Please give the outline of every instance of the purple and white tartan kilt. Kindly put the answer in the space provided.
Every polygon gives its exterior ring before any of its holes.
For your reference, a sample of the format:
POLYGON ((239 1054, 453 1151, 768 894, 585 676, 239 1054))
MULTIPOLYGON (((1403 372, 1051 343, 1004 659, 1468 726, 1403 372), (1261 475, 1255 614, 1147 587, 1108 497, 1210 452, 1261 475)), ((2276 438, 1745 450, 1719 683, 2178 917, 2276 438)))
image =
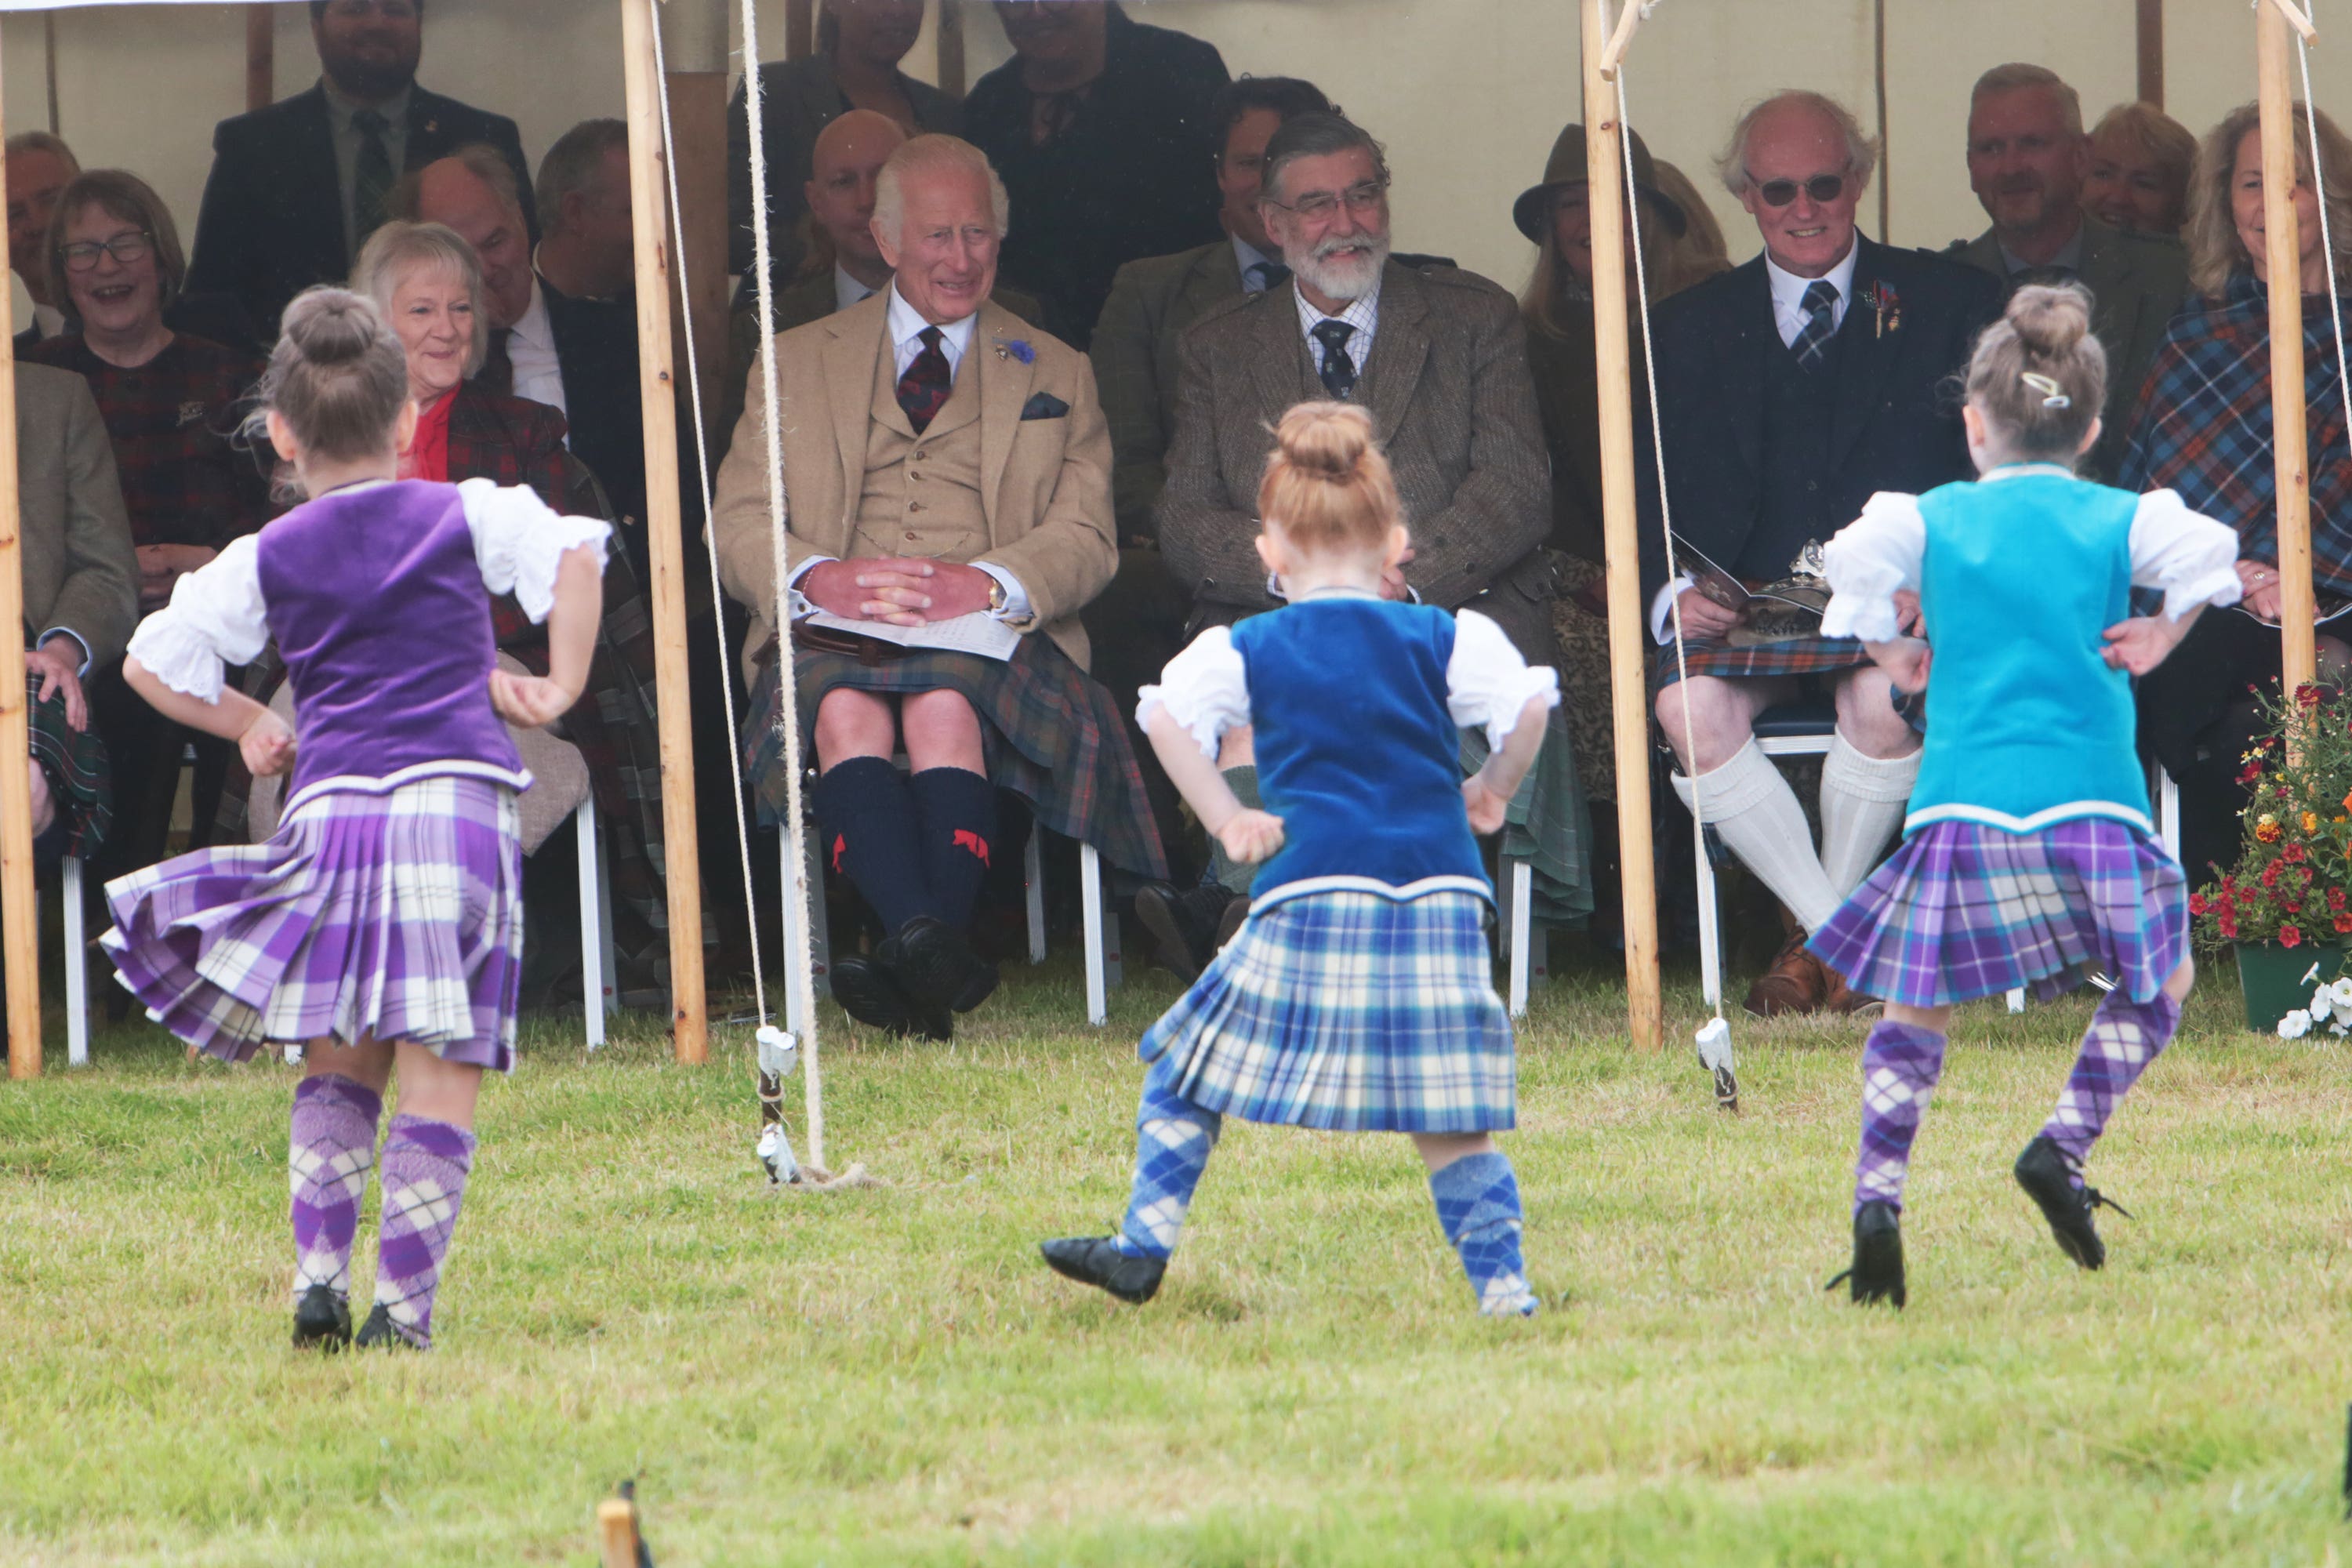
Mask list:
POLYGON ((1143 1037, 1139 1052, 1158 1081, 1196 1106, 1248 1121, 1337 1131, 1461 1133, 1508 1130, 1516 1121, 1516 1067, 1512 1029, 1491 980, 1492 959, 1483 927, 1486 900, 1465 890, 1440 890, 1405 900, 1367 891, 1329 890, 1260 904, 1186 993, 1143 1037))
POLYGON ((2149 1001, 2189 954, 2185 873, 2160 844, 2130 824, 2105 818, 2081 818, 2024 835, 1962 820, 1935 822, 1913 836, 1812 935, 1808 947, 1861 993, 1913 1006, 1939 1006, 2027 987, 2044 999, 2071 989, 2095 971, 2104 971, 2136 1001, 2149 1001))
POLYGON ((513 789, 484 779, 442 775, 405 784, 382 795, 343 791, 314 796, 288 816, 267 844, 220 846, 183 856, 110 882, 106 891, 116 925, 101 938, 122 984, 175 1036, 221 1059, 245 1060, 266 1041, 298 1042, 326 1036, 415 1040, 446 1060, 508 1071, 512 1067, 523 933, 518 804, 513 789))
POLYGON ((1653 658, 1650 687, 1653 696, 1689 675, 1744 679, 1833 673, 1873 662, 1860 640, 1814 637, 1739 647, 1718 641, 1686 640, 1680 663, 1671 644, 1655 651, 1653 658))

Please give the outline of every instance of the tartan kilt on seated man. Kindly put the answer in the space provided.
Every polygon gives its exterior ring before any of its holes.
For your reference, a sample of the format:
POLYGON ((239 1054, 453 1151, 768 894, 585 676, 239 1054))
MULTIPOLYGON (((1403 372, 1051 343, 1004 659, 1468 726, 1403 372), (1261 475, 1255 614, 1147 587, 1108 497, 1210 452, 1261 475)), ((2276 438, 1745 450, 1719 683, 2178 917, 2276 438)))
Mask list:
MULTIPOLYGON (((834 994, 855 1017, 894 1033, 950 1038, 953 1016, 983 1001, 997 975, 968 945, 972 907, 998 847, 997 790, 1021 795, 1046 827, 1093 845, 1114 865, 1150 877, 1166 873, 1136 757, 1108 691, 1086 674, 1090 649, 1078 614, 1116 572, 1108 432, 1085 357, 988 300, 958 321, 911 305, 896 283, 866 301, 778 336, 775 411, 787 495, 785 584, 779 584, 766 482, 771 412, 760 373, 751 376, 744 413, 719 476, 711 530, 726 589, 749 611, 746 675, 752 689, 742 759, 766 823, 780 819, 787 796, 782 742, 778 588, 798 594, 827 563, 925 561, 975 569, 992 583, 986 612, 1022 635, 1009 660, 941 648, 884 649, 872 662, 843 652, 794 648, 795 715, 818 778, 811 795, 826 863, 849 879, 879 918, 886 936, 872 956, 835 954, 834 994), (978 730, 978 750, 965 752, 963 721, 919 731, 908 711, 941 691, 958 695, 978 730), (826 728, 842 695, 881 700, 839 707, 855 720, 826 728)), ((972 572, 929 580, 972 592, 972 572)))
POLYGON ((1797 929, 1748 996, 1750 1012, 1853 1010, 1873 1005, 1805 950, 1804 941, 1866 877, 1900 826, 1918 763, 1917 742, 1861 643, 1813 635, 1737 646, 1720 637, 1688 637, 1677 660, 1668 594, 1688 592, 1693 557, 1749 586, 1789 577, 1811 546, 1828 542, 1878 490, 1916 493, 1973 475, 1958 405, 1945 384, 1968 362, 1976 334, 2000 310, 2001 285, 1987 275, 1934 257, 1877 245, 1858 234, 1826 278, 1795 278, 1766 255, 1661 302, 1652 316, 1664 491, 1654 448, 1637 460, 1644 592, 1654 643, 1651 688, 1664 738, 1681 763, 1674 790, 1789 910, 1797 929), (1802 805, 1753 739, 1752 721, 1765 710, 1801 697, 1809 687, 1836 703, 1839 727, 1822 768, 1822 843, 1816 850, 1802 805), (1669 584, 1664 541, 1669 509, 1685 576, 1669 584))

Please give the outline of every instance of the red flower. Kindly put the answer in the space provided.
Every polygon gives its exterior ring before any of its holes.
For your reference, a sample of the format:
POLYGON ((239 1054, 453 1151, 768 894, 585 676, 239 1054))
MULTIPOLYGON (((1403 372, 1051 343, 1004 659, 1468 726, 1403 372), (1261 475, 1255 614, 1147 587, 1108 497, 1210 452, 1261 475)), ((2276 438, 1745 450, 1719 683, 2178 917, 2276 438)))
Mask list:
POLYGON ((2261 777, 2262 768, 2259 763, 2248 763, 2236 777, 2235 782, 2242 786, 2252 784, 2261 777))
POLYGON ((2299 843, 2290 843, 2283 852, 2283 859, 2291 864, 2300 864, 2307 858, 2305 848, 2299 843))
POLYGON ((2274 860, 2263 870, 2259 878, 2262 888, 2270 889, 2274 887, 2283 868, 2279 861, 2274 860))
POLYGON ((2339 933, 2352 932, 2352 913, 2339 912, 2334 918, 2334 930, 2339 933))
POLYGON ((2289 914, 2299 914, 2302 910, 2303 906, 2300 900, 2289 899, 2282 900, 2283 907, 2289 914))
POLYGON ((2283 924, 2279 930, 2278 940, 2282 945, 2291 949, 2300 944, 2304 935, 2298 927, 2293 924, 2283 924))
POLYGON ((2222 937, 2226 940, 2235 940, 2239 934, 2239 925, 2233 915, 2226 912, 2220 918, 2220 928, 2222 937))
POLYGON ((2320 694, 2319 689, 2313 683, 2303 683, 2298 686, 2295 692, 2295 700, 2298 705, 2307 708, 2315 706, 2319 700, 2320 694))
POLYGON ((2305 887, 2309 887, 2315 879, 2315 870, 2307 865, 2297 867, 2297 875, 2302 884, 2305 887))
POLYGON ((2202 892, 2192 894, 2189 901, 2189 910, 2192 915, 2201 916, 2209 912, 2209 902, 2202 892))

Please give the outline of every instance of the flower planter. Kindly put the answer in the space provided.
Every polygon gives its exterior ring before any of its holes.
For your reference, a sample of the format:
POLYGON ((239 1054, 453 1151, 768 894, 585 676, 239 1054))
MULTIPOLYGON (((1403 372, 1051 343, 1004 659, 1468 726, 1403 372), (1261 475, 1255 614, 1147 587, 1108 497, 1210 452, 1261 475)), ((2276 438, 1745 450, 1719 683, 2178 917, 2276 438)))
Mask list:
POLYGON ((2273 942, 2236 944, 2235 951, 2249 1029, 2266 1035, 2274 1033, 2279 1021, 2291 1009, 2308 1005, 2316 985, 2335 979, 2345 971, 2347 954, 2343 944, 2306 941, 2291 949, 2273 942), (2305 980, 2315 963, 2319 966, 2315 978, 2305 980))

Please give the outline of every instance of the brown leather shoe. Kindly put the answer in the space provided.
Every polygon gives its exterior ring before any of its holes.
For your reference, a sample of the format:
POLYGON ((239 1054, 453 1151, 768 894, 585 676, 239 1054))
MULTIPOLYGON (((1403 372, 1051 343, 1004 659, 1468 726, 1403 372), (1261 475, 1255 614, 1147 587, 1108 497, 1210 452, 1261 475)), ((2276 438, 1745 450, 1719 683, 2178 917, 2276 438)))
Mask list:
POLYGON ((1877 1017, 1883 1014, 1885 1005, 1883 1000, 1852 988, 1843 975, 1833 968, 1816 960, 1816 963, 1829 983, 1822 1005, 1824 1009, 1845 1016, 1877 1017))
POLYGON ((1785 1014, 1811 1014, 1822 1009, 1833 986, 1843 990, 1843 983, 1805 949, 1806 935, 1800 931, 1786 942, 1769 968, 1752 985, 1746 1002, 1747 1012, 1764 1018, 1785 1014))

